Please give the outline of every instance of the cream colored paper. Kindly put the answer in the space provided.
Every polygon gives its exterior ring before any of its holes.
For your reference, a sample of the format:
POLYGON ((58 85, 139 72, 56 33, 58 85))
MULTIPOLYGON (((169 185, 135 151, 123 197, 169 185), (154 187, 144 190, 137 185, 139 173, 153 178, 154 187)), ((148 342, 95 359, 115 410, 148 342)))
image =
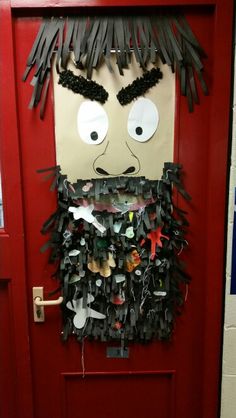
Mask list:
MULTIPOLYGON (((102 85, 109 93, 108 99, 103 107, 108 117, 108 129, 105 139, 99 144, 87 144, 80 137, 77 125, 78 114, 80 105, 87 99, 58 84, 58 75, 54 67, 53 81, 54 79, 55 123, 56 153, 57 164, 61 166, 63 174, 67 174, 70 181, 74 182, 78 179, 85 179, 107 177, 99 174, 96 170, 99 166, 112 176, 126 175, 125 171, 132 166, 136 170, 130 175, 141 176, 151 179, 157 179, 161 177, 164 162, 173 160, 174 132, 175 92, 175 78, 167 65, 159 65, 163 74, 163 79, 143 96, 149 99, 157 106, 159 120, 157 128, 152 137, 147 142, 139 142, 131 137, 128 132, 128 119, 130 111, 135 101, 123 106, 118 102, 116 95, 121 88, 125 87, 138 77, 142 76, 143 72, 133 58, 129 69, 124 70, 124 76, 120 76, 113 55, 113 73, 110 72, 105 63, 97 70, 93 70, 93 80, 102 85)), ((68 67, 77 75, 81 74, 86 77, 86 72, 76 70, 71 59, 68 67)))

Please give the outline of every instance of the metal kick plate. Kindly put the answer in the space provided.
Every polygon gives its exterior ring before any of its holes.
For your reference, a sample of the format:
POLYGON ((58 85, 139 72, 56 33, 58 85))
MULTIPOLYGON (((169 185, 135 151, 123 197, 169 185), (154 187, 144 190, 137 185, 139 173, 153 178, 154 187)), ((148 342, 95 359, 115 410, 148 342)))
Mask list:
POLYGON ((129 358, 129 348, 127 347, 121 348, 123 347, 107 347, 107 352, 106 357, 109 358, 120 358, 125 359, 129 358))

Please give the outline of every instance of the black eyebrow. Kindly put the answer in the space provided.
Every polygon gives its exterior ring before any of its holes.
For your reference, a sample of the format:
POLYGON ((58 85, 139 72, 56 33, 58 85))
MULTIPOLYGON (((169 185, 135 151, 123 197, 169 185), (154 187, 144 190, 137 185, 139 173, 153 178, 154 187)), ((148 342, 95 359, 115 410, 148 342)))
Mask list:
POLYGON ((145 72, 143 76, 141 77, 136 78, 132 83, 125 87, 120 90, 116 96, 121 105, 125 105, 129 103, 135 99, 136 98, 143 95, 148 90, 159 82, 159 80, 163 78, 163 74, 159 68, 153 68, 149 71, 145 72))
POLYGON ((108 92, 104 88, 104 87, 92 80, 87 79, 81 75, 77 76, 70 70, 66 70, 59 73, 59 79, 58 83, 67 88, 73 91, 74 93, 82 95, 87 98, 92 99, 90 100, 95 100, 103 104, 105 103, 108 98, 108 92))

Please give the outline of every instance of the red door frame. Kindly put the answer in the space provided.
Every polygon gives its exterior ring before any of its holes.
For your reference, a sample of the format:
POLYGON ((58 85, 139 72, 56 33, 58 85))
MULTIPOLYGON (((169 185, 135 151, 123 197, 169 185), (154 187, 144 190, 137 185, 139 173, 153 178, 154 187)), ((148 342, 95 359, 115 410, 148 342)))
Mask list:
POLYGON ((14 67, 14 53, 13 48, 11 7, 9 1, 2 0, 1 5, 0 44, 0 54, 1 60, 0 67, 1 87, 0 110, 1 119, 0 126, 0 147, 2 182, 4 214, 4 229, 0 229, 0 330, 1 334, 0 351, 0 391, 1 395, 0 410, 0 416, 11 418, 21 416, 23 411, 26 418, 33 418, 31 378, 30 351, 28 333, 28 324, 27 303, 25 281, 26 274, 25 269, 24 235, 20 159, 18 136, 18 122, 17 118, 14 67))
MULTIPOLYGON (((0 311, 0 333, 6 337, 0 347, 1 375, 6 377, 3 388, 0 392, 3 397, 0 410, 3 416, 15 417, 33 418, 31 378, 30 350, 28 336, 25 262, 22 188, 21 183, 21 167, 18 132, 18 117, 16 105, 13 40, 12 36, 12 14, 16 10, 34 8, 42 9, 65 7, 152 6, 211 5, 215 10, 214 57, 223 57, 225 63, 231 62, 232 50, 233 0, 112 0, 83 0, 79 1, 57 0, 1 0, 0 50, 1 56, 0 76, 2 84, 0 104, 1 118, 0 130, 1 142, 0 147, 5 227, 0 232, 0 296, 4 288, 7 301, 3 307, 4 322, 0 311)), ((206 233, 207 245, 207 274, 215 278, 215 288, 205 287, 204 292, 208 301, 205 328, 205 343, 204 374, 202 391, 203 409, 202 418, 216 417, 219 409, 218 398, 221 359, 222 309, 224 286, 224 279, 225 200, 227 189, 227 172, 228 150, 231 71, 229 64, 224 70, 224 78, 219 64, 215 60, 213 85, 214 99, 211 106, 210 135, 208 139, 208 178, 206 182, 208 199, 206 216, 209 221, 206 233), (218 187, 211 188, 211 184, 217 184, 218 187), (216 258, 216 254, 222 255, 216 258)), ((0 385, 4 382, 0 378, 0 385)))

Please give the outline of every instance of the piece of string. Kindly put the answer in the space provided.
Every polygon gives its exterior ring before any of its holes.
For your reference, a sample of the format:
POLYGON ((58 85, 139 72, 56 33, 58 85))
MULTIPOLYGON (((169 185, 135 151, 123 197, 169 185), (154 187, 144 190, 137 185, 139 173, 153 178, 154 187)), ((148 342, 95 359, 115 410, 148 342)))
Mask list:
POLYGON ((143 280, 143 287, 141 295, 141 303, 139 307, 140 313, 141 311, 143 306, 146 300, 146 299, 150 294, 149 290, 148 290, 150 279, 150 277, 148 277, 148 272, 151 268, 150 261, 150 259, 148 265, 146 268, 144 272, 142 282, 143 280))
POLYGON ((182 242, 181 244, 181 247, 178 253, 177 252, 178 257, 182 252, 184 247, 182 242))
POLYGON ((177 252, 178 257, 182 252, 184 248, 184 246, 183 241, 188 247, 188 241, 187 240, 183 240, 182 244, 181 242, 181 247, 178 253, 177 252))
MULTIPOLYGON (((81 348, 81 361, 82 373, 82 377, 85 378, 85 340, 87 337, 88 336, 84 336, 82 339, 81 348)), ((85 332, 89 319, 88 317, 86 320, 86 322, 83 330, 83 334, 85 332)), ((91 287, 91 281, 89 281, 89 286, 90 294, 92 290, 91 287)), ((90 310, 90 302, 88 306, 90 310)))
POLYGON ((82 373, 82 377, 85 378, 85 341, 86 337, 87 336, 83 337, 81 345, 81 359, 82 373))
POLYGON ((188 292, 189 288, 188 284, 186 284, 185 297, 185 303, 187 300, 188 296, 188 292))

